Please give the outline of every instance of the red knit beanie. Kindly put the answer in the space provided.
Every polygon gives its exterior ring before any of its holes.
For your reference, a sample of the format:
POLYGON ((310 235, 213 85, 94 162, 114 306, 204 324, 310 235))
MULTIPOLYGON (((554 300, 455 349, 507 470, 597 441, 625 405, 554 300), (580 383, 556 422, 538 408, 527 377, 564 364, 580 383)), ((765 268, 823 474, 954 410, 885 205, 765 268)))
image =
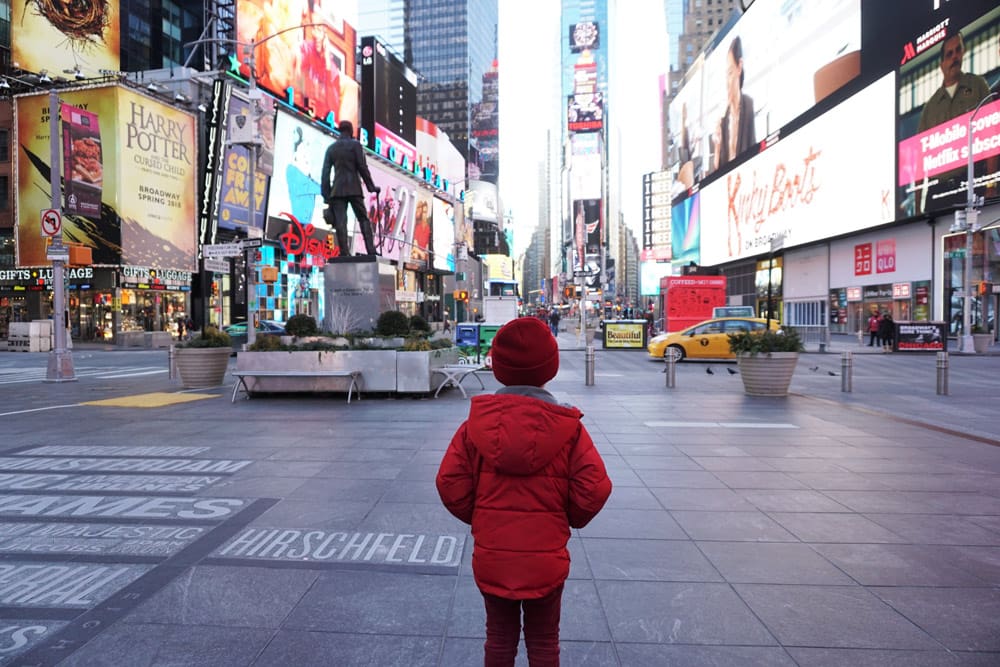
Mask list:
POLYGON ((492 369, 497 380, 505 385, 527 385, 541 387, 555 376, 559 367, 559 356, 558 345, 548 326, 535 317, 520 317, 502 326, 493 339, 491 350, 492 369))

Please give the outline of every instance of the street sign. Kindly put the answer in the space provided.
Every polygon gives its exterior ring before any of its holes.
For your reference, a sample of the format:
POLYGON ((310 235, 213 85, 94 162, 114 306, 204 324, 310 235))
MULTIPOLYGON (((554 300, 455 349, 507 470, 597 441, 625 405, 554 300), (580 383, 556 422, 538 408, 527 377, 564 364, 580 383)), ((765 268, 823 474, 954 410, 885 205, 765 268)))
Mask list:
POLYGON ((259 238, 249 238, 247 239, 243 239, 240 244, 243 250, 258 248, 262 247, 263 243, 263 239, 259 238))
POLYGON ((55 209, 45 209, 41 211, 40 222, 41 233, 42 237, 47 237, 51 238, 61 235, 62 229, 61 214, 59 210, 55 209))
POLYGON ((46 249, 46 259, 52 261, 58 261, 69 262, 69 246, 51 246, 46 249))
POLYGON ((209 258, 235 257, 241 255, 242 248, 240 243, 225 243, 227 244, 203 245, 203 253, 204 257, 209 258))
POLYGON ((205 271, 209 271, 217 273, 230 273, 230 263, 228 259, 208 258, 207 256, 203 261, 203 266, 205 271))
POLYGON ((594 271, 587 269, 578 269, 573 272, 574 277, 590 277, 595 275, 594 271))

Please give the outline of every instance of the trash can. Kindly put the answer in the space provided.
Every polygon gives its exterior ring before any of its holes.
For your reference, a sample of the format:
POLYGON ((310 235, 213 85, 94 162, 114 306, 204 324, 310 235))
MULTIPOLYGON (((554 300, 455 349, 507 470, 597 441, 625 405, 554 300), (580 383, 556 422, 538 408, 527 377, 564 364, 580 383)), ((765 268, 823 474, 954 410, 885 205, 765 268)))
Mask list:
POLYGON ((479 338, 480 334, 479 330, 480 324, 458 324, 456 327, 456 345, 459 349, 460 354, 464 357, 474 357, 478 364, 480 360, 480 347, 479 338))
POLYGON ((485 361, 488 353, 492 344, 492 341, 501 325, 493 325, 479 324, 479 341, 480 359, 485 361))

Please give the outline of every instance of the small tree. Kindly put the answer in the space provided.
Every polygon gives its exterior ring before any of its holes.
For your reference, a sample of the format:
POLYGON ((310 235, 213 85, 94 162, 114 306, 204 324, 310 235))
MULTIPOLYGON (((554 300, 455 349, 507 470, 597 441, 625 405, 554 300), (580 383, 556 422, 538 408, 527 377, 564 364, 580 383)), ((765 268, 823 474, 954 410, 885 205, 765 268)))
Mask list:
POLYGON ((365 322, 356 314, 355 309, 349 305, 342 303, 335 303, 330 308, 327 320, 326 325, 330 332, 334 334, 347 334, 361 330, 365 322))
POLYGON ((415 314, 409 318, 409 327, 412 332, 421 332, 426 333, 430 331, 430 327, 427 321, 420 314, 415 314))
POLYGON ((296 314, 289 318, 285 324, 285 330, 288 335, 299 337, 316 335, 318 331, 315 318, 305 314, 296 314))
POLYGON ((409 332, 410 327, 408 318, 404 313, 393 310, 381 313, 378 319, 376 330, 377 334, 383 336, 406 336, 409 332))

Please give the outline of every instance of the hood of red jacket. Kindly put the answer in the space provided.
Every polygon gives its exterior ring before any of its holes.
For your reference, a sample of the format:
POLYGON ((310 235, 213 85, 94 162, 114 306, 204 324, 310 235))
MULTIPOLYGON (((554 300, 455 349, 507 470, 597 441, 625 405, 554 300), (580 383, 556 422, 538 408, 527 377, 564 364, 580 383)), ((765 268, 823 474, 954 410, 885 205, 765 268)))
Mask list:
POLYGON ((511 475, 529 475, 537 472, 547 465, 561 450, 576 440, 581 426, 582 413, 576 408, 552 403, 533 397, 514 394, 478 395, 472 398, 467 433, 476 450, 497 470, 511 475))

